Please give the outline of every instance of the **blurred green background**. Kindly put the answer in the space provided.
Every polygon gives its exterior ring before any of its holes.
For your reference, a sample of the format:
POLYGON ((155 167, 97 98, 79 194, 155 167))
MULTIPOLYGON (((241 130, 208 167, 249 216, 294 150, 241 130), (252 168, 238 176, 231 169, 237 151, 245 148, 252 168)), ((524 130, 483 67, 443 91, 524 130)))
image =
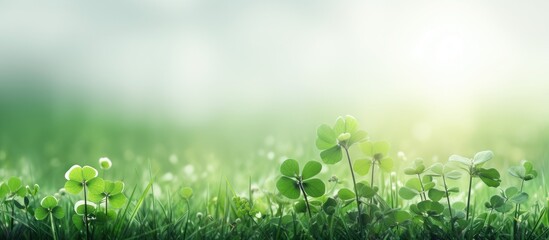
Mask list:
MULTIPOLYGON (((549 4, 545 0, 523 5, 513 1, 412 2, 326 1, 229 2, 160 0, 152 1, 37 3, 2 1, 0 7, 0 177, 22 175, 50 190, 60 188, 64 182, 63 173, 74 164, 96 165, 100 157, 109 157, 114 164, 108 175, 126 180, 130 184, 146 184, 150 164, 161 185, 174 189, 184 186, 215 186, 225 177, 241 191, 247 190, 248 180, 268 191, 273 191, 279 163, 287 158, 320 160, 314 145, 316 127, 323 123, 333 124, 338 115, 354 115, 373 139, 391 142, 393 158, 402 151, 408 160, 398 159, 396 172, 418 157, 431 161, 446 161, 451 154, 471 156, 478 151, 489 149, 497 154, 490 166, 499 167, 505 177, 504 184, 511 183, 504 169, 527 158, 543 171, 549 167, 549 110, 546 105, 549 88, 549 32, 546 27, 549 4)), ((331 167, 322 175, 326 179, 335 174, 346 180, 344 165, 331 167)))

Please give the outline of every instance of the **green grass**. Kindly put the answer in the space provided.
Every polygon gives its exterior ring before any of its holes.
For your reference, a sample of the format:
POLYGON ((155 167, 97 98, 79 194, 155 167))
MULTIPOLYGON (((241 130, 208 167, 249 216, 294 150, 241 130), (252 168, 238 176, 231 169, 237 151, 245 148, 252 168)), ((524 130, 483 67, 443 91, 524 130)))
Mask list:
MULTIPOLYGON (((288 125, 288 135, 280 125, 274 133, 263 128, 239 127, 247 132, 240 132, 222 127, 208 127, 209 123, 195 128, 181 128, 176 125, 156 126, 119 120, 87 122, 80 118, 66 117, 61 121, 22 123, 14 118, 1 124, 0 159, 2 165, 0 180, 8 185, 12 176, 22 179, 21 188, 7 189, 0 205, 0 239, 53 239, 55 234, 58 239, 340 239, 366 238, 371 239, 545 239, 549 237, 548 195, 546 181, 547 135, 532 136, 539 144, 525 147, 523 151, 530 151, 538 159, 529 159, 538 176, 523 183, 520 159, 511 159, 513 143, 495 145, 490 137, 475 141, 459 151, 433 155, 438 146, 417 147, 426 153, 401 154, 420 151, 401 142, 391 142, 391 149, 381 143, 376 151, 374 141, 357 140, 356 146, 328 146, 348 151, 355 169, 348 167, 346 155, 340 155, 345 164, 334 165, 332 159, 326 160, 315 147, 315 128, 324 121, 314 121, 309 128, 296 129, 288 125), (104 188, 96 191, 97 181, 79 191, 65 187, 64 173, 74 164, 100 169, 96 178, 111 182, 122 181, 125 185, 123 193, 127 199, 121 207, 112 206, 113 214, 100 206, 89 210, 89 232, 74 219, 83 219, 73 207, 77 202, 84 199, 84 190, 89 192, 96 203, 111 193, 104 188), (298 188, 293 189, 291 184, 285 186, 298 200, 287 198, 278 191, 276 183, 280 178, 280 164, 288 158, 303 159, 297 162, 302 167, 310 160, 323 161, 321 169, 309 167, 302 174, 297 167, 298 188), (497 169, 499 177, 478 168, 461 169, 446 160, 453 154, 469 156, 488 147, 496 154, 485 167, 497 169), (320 192, 302 185, 313 176, 321 181, 325 191, 320 192), (107 155, 112 161, 111 169, 101 169, 99 159, 107 155), (59 201, 56 205, 40 203, 42 199, 51 195, 59 201), (407 158, 424 157, 423 168, 407 158), (46 208, 45 215, 35 218, 36 208, 46 208), (521 190, 511 195, 501 194, 512 187, 521 190), (357 173, 355 186, 352 180, 350 171, 357 173), (469 195, 469 174, 471 170, 473 178, 469 195), (444 169, 434 171, 436 164, 444 164, 444 169), (526 201, 519 195, 520 191, 528 195, 526 201), (457 180, 454 170, 464 175, 457 180), (445 187, 441 175, 447 176, 445 187), (514 175, 507 173, 512 165, 514 175), (459 186, 459 191, 449 190, 459 186)), ((290 179, 296 170, 292 167, 281 172, 290 179)), ((349 136, 338 134, 336 143, 347 141, 349 136)), ((374 130, 369 139, 376 140, 381 134, 374 130)), ((390 133, 387 139, 395 139, 390 133)))

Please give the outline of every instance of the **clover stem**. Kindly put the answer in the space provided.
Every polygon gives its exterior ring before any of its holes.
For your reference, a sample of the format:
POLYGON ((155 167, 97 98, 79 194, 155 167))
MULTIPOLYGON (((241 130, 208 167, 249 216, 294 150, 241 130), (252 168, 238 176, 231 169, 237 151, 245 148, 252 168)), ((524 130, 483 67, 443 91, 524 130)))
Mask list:
POLYGON ((374 172, 375 168, 375 161, 376 163, 375 159, 372 164, 371 169, 372 170, 371 173, 371 180, 370 187, 373 188, 374 176, 375 170, 374 172))
POLYGON ((425 190, 422 182, 420 174, 418 173, 417 175, 419 180, 422 191, 422 195, 424 200, 427 200, 427 198, 425 194, 425 190))
POLYGON ((469 174, 470 175, 468 191, 467 203, 466 214, 466 222, 469 219, 470 205, 471 192, 472 186, 472 180, 473 176, 471 172, 472 169, 470 169, 469 174))
POLYGON ((445 177, 442 173, 442 177, 445 190, 447 202, 450 215, 450 221, 452 230, 454 230, 454 224, 452 223, 453 219, 452 211, 450 202, 448 190, 445 178, 445 177))
POLYGON ((13 231, 14 222, 15 214, 14 207, 14 203, 15 199, 12 200, 11 209, 11 213, 10 226, 10 230, 13 231))
POLYGON ((301 176, 298 180, 298 185, 300 189, 304 196, 304 201, 305 199, 306 206, 308 213, 309 217, 312 218, 312 215, 309 204, 307 197, 307 195, 302 184, 301 176))
MULTIPOLYGON (((516 234, 518 231, 518 220, 520 209, 521 204, 516 204, 516 206, 514 216, 514 228, 516 234)), ((520 192, 524 191, 523 190, 524 182, 524 178, 521 182, 520 192)))
MULTIPOLYGON (((442 175, 443 182, 446 194, 447 201, 450 215, 451 220, 453 218, 451 206, 449 196, 448 190, 446 182, 445 177, 446 176, 442 175)), ((453 225, 452 226, 453 228, 453 225)))
POLYGON ((84 222, 86 229, 86 239, 90 239, 89 227, 88 222, 88 215, 87 210, 88 206, 87 205, 87 195, 86 182, 85 180, 83 184, 84 202, 84 222))
MULTIPOLYGON (((350 157, 347 147, 343 147, 344 151, 345 150, 349 166, 351 173, 355 195, 356 200, 357 204, 357 211, 358 213, 357 220, 360 226, 361 224, 361 217, 360 202, 356 185, 356 181, 350 157)), ((361 232, 362 234, 362 231, 361 232)))
POLYGON ((393 182, 393 178, 391 176, 389 179, 390 187, 389 186, 390 191, 390 194, 391 208, 395 208, 395 201, 393 188, 394 186, 393 182))
POLYGON ((56 233, 54 221, 53 214, 50 212, 49 214, 51 227, 52 231, 52 235, 54 240, 57 240, 57 235, 56 233))
POLYGON ((27 205, 26 207, 25 205, 25 216, 28 224, 30 222, 28 210, 29 210, 27 205))
POLYGON ((105 197, 105 215, 107 218, 108 210, 108 199, 109 195, 107 194, 105 197))
MULTIPOLYGON (((376 161, 374 156, 374 161, 372 162, 371 171, 372 169, 371 174, 371 181, 370 186, 373 190, 374 175, 375 171, 375 163, 376 161)), ((373 204, 373 198, 370 198, 370 204, 373 204)), ((370 211, 370 216, 372 213, 372 211, 370 211)), ((358 195, 358 192, 355 194, 358 195)), ((372 210, 371 206, 370 209, 371 210, 372 210)))
POLYGON ((491 208, 486 220, 486 223, 487 227, 490 227, 490 222, 491 224, 490 219, 491 214, 492 216, 493 210, 495 208, 491 208))

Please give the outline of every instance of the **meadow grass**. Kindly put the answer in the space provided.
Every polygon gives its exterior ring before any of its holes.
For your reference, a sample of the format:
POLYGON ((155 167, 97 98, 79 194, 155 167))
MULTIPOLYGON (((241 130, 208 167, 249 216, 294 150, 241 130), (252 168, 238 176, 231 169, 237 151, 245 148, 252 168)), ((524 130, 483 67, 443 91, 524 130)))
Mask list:
MULTIPOLYGON (((310 160, 321 161, 320 151, 314 148, 314 125, 312 133, 296 140, 278 142, 269 138, 262 143, 245 145, 249 152, 243 152, 232 143, 216 140, 194 143, 188 139, 180 140, 189 146, 184 150, 156 145, 154 139, 131 145, 133 137, 150 137, 150 134, 136 133, 125 142, 121 136, 96 134, 95 140, 74 144, 79 150, 63 151, 63 146, 73 138, 69 135, 56 136, 40 156, 48 156, 51 161, 40 167, 38 158, 11 144, 2 143, 3 164, 0 181, 5 183, 0 208, 0 239, 262 239, 537 239, 549 238, 548 193, 545 170, 548 166, 546 161, 531 161, 537 172, 535 179, 524 181, 508 173, 509 166, 521 166, 520 161, 502 162, 497 150, 506 151, 502 148, 494 149, 495 159, 485 164, 499 170, 498 187, 488 187, 481 179, 482 171, 476 168, 461 169, 442 158, 423 159, 424 169, 409 175, 405 175, 406 169, 419 167, 403 154, 383 149, 383 154, 391 157, 395 166, 379 165, 387 160, 373 150, 365 152, 358 147, 348 149, 353 162, 366 163, 371 160, 369 171, 360 170, 354 185, 349 171, 357 171, 344 164, 323 164, 316 177, 325 185, 324 193, 305 197, 307 190, 298 167, 298 183, 301 199, 294 200, 281 194, 275 184, 280 178, 280 165, 287 158, 304 159, 296 161, 303 167, 310 160), (63 184, 63 174, 74 164, 86 164, 98 169, 106 162, 98 149, 111 149, 112 169, 100 169, 95 177, 106 181, 122 181, 125 185, 122 192, 126 199, 121 206, 116 207, 116 199, 105 201, 110 193, 105 187, 96 193, 86 192, 100 196, 95 209, 84 207, 84 214, 75 210, 75 204, 83 200, 87 188, 80 192, 69 193, 63 184), (54 206, 46 205, 46 218, 35 217, 43 198, 52 195, 58 202, 56 206, 63 210, 63 214, 53 218, 54 206), (437 163, 447 165, 453 170, 462 172, 461 178, 446 178, 446 190, 441 175, 450 173, 433 171, 432 166, 437 163), (61 158, 86 159, 81 162, 64 163, 52 156, 64 152, 61 158), (9 186, 9 179, 14 176, 23 180, 19 188, 9 186), (402 189, 410 188, 415 195, 401 194, 402 189), (226 144, 214 155, 210 149, 226 144), (512 192, 511 186, 523 191, 512 192), (450 192, 452 187, 459 187, 458 191, 450 192), (84 228, 80 225, 78 218, 84 222, 84 228), (51 170, 46 174, 41 167, 51 170)), ((179 142, 177 135, 166 130, 159 135, 173 136, 169 142, 179 142)), ((450 153, 446 155, 459 154, 472 157, 474 153, 450 153)), ((192 136, 201 135, 195 132, 185 132, 192 136)), ((94 126, 85 132, 93 133, 94 126)))

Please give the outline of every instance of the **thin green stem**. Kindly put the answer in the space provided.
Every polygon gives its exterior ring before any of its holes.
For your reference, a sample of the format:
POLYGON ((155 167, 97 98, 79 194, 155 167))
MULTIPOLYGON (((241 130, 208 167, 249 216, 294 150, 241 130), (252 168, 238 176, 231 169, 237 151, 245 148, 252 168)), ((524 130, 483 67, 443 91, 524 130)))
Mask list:
POLYGON ((305 202, 309 217, 312 218, 312 215, 309 203, 308 201, 306 192, 305 192, 301 178, 300 176, 298 180, 298 185, 304 197, 305 202))
MULTIPOLYGON (((514 216, 513 224, 514 230, 516 235, 518 235, 519 226, 518 225, 518 221, 520 210, 521 205, 520 204, 516 204, 516 206, 514 216)), ((523 179, 521 182, 520 192, 522 192, 523 191, 524 181, 523 179)))
POLYGON ((89 225, 88 222, 88 214, 87 207, 88 209, 87 200, 87 191, 86 186, 87 182, 85 180, 83 184, 84 200, 84 222, 86 229, 86 239, 90 239, 89 225))
MULTIPOLYGON (((375 163, 376 161, 374 157, 374 161, 372 162, 371 171, 372 169, 371 174, 371 181, 370 186, 373 190, 374 175, 375 171, 375 163)), ((373 204, 373 198, 370 198, 370 204, 373 204)), ((369 209, 370 207, 370 215, 372 215, 372 209, 370 205, 369 209)), ((356 194, 358 195, 358 191, 356 194)))
POLYGON ((447 202, 449 210, 450 218, 450 220, 452 231, 454 230, 453 217, 451 205, 450 201, 449 196, 448 190, 446 182, 445 177, 446 176, 442 175, 443 182, 446 195, 447 202))
POLYGON ((448 206, 451 219, 453 218, 451 206, 449 196, 447 185, 445 178, 445 177, 446 176, 442 175, 443 182, 446 194, 447 202, 448 206))
POLYGON ((392 175, 389 179, 389 193, 391 205, 391 208, 395 208, 394 200, 395 201, 394 197, 393 186, 394 186, 393 183, 393 179, 392 175))
POLYGON ((360 226, 362 226, 361 221, 361 215, 360 202, 356 185, 356 181, 350 157, 348 150, 346 147, 343 147, 344 151, 345 150, 349 166, 353 182, 354 191, 355 193, 355 197, 357 204, 357 211, 358 213, 357 220, 360 226))
POLYGON ((425 190, 422 182, 420 174, 417 174, 420 184, 422 191, 423 200, 427 200, 427 198, 425 194, 425 190))
POLYGON ((13 231, 14 223, 15 214, 14 205, 14 200, 15 202, 14 198, 11 203, 11 213, 10 226, 10 230, 13 231))
POLYGON ((54 221, 53 214, 50 212, 49 214, 51 227, 52 231, 52 235, 54 240, 57 240, 57 235, 56 233, 54 221))
POLYGON ((471 193, 472 185, 472 181, 473 175, 472 177, 471 170, 469 173, 470 175, 468 191, 467 205, 466 212, 466 220, 470 219, 469 218, 470 206, 471 193))
POLYGON ((375 168, 375 164, 376 160, 374 160, 373 162, 372 160, 371 173, 371 180, 370 187, 373 188, 374 176, 375 170, 374 172, 375 168))

